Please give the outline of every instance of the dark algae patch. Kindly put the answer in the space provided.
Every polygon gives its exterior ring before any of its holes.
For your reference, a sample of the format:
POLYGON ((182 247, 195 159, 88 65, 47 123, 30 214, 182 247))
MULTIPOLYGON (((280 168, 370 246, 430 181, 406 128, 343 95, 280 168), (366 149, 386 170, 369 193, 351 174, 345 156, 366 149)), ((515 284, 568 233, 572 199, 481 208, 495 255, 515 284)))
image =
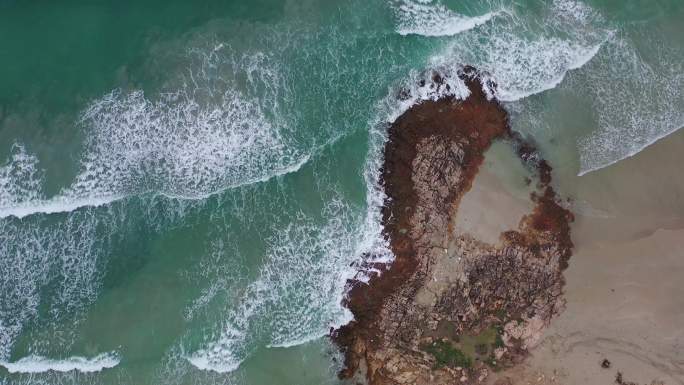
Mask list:
POLYGON ((449 341, 439 340, 423 347, 425 351, 433 356, 436 362, 435 364, 435 368, 440 368, 444 366, 470 368, 472 365, 472 359, 462 351, 452 345, 449 341))

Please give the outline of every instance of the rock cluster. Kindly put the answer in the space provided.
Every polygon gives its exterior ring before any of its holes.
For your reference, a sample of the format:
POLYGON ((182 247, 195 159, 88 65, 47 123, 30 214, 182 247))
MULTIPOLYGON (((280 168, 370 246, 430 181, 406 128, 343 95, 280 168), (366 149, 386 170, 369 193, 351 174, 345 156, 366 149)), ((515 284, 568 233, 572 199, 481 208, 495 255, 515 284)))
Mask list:
MULTIPOLYGON (((351 282, 347 304, 356 319, 333 333, 333 338, 344 352, 346 368, 340 373, 343 378, 361 377, 370 384, 470 384, 484 381, 491 370, 520 361, 528 348, 534 345, 544 327, 562 308, 563 270, 571 253, 569 225, 573 215, 557 203, 555 193, 550 186, 551 177, 550 168, 538 155, 532 146, 510 131, 506 111, 485 93, 478 72, 471 68, 463 68, 459 74, 472 93, 465 101, 448 97, 416 104, 390 126, 381 178, 387 195, 382 221, 396 260, 368 283, 351 282), (531 198, 535 204, 534 210, 522 219, 518 229, 501 234, 501 242, 495 245, 487 244, 467 234, 455 234, 453 223, 461 198, 469 190, 488 149, 494 140, 505 140, 515 147, 521 160, 538 172, 537 192, 531 198), (449 279, 435 279, 436 275, 446 271, 449 279)), ((435 74, 431 80, 438 88, 443 80, 435 74)))

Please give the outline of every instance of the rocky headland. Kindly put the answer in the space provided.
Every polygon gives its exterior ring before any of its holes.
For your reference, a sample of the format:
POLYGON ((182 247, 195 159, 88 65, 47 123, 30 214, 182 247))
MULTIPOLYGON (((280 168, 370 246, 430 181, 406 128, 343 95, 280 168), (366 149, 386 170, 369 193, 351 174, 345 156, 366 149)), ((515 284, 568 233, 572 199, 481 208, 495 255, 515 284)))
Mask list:
MULTIPOLYGON (((390 125, 380 180, 387 196, 382 212, 385 233, 396 259, 386 266, 375 266, 383 272, 366 283, 351 281, 346 305, 354 314, 354 321, 333 332, 333 338, 345 354, 345 366, 340 376, 373 385, 398 384, 468 384, 494 381, 493 373, 521 362, 554 316, 563 309, 563 272, 571 254, 570 224, 574 215, 560 204, 551 184, 551 169, 531 144, 509 128, 507 113, 495 98, 488 98, 483 88, 482 77, 474 68, 465 67, 458 74, 470 90, 470 96, 462 100, 450 97, 424 101, 413 106, 390 125), (462 198, 469 191, 491 145, 499 140, 513 147, 518 159, 530 170, 530 211, 522 216, 516 228, 502 231, 494 241, 457 228, 456 223, 462 198)), ((430 87, 445 87, 446 83, 438 73, 429 75, 430 87)))

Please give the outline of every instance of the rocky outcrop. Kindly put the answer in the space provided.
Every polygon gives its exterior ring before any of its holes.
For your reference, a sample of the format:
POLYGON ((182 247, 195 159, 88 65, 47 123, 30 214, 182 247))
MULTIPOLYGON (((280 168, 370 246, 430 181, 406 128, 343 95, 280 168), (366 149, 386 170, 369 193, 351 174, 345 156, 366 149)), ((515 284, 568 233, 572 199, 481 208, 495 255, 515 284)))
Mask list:
MULTIPOLYGON (((381 176, 387 197, 383 210, 384 229, 396 259, 368 283, 350 282, 347 304, 356 319, 333 333, 333 338, 345 354, 345 368, 341 373, 342 378, 363 377, 369 384, 434 384, 477 383, 485 380, 490 371, 520 361, 529 347, 533 346, 542 329, 562 307, 562 274, 573 247, 568 233, 572 214, 558 204, 551 182, 551 169, 532 146, 510 131, 506 112, 496 100, 487 98, 478 73, 473 68, 465 68, 458 73, 472 93, 464 100, 447 97, 414 105, 390 126, 381 176), (468 234, 454 232, 454 220, 461 198, 469 190, 488 149, 494 140, 504 140, 514 146, 521 160, 538 174, 536 192, 531 196, 535 209, 522 219, 518 229, 502 233, 498 244, 487 244, 468 234)), ((431 77, 435 87, 443 85, 443 80, 436 73, 431 77)))

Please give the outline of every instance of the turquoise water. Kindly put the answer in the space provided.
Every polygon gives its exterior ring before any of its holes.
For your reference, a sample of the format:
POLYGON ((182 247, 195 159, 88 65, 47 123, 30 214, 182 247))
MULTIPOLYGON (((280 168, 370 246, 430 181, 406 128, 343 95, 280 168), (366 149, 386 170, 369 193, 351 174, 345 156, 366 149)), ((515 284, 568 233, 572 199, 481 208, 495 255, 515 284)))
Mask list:
POLYGON ((472 64, 489 72, 498 85, 497 96, 505 102, 514 128, 534 138, 560 174, 560 183, 619 161, 684 125, 684 26, 682 1, 409 1, 209 1, 199 5, 178 1, 4 1, 0 1, 0 296, 0 384, 335 384, 339 356, 324 336, 330 328, 347 322, 351 315, 340 306, 346 279, 353 277, 362 258, 391 259, 379 234, 378 204, 383 200, 375 185, 385 124, 418 100, 440 96, 415 85, 431 69, 449 76, 459 64, 472 64), (411 89, 411 99, 396 99, 401 88, 411 89))

